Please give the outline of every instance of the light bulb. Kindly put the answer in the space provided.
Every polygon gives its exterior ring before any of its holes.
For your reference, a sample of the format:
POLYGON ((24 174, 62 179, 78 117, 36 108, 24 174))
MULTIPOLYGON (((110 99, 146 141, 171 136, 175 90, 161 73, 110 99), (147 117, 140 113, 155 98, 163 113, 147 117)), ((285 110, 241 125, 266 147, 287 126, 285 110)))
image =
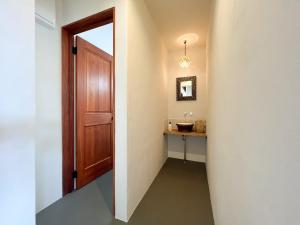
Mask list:
POLYGON ((190 58, 187 56, 182 56, 179 61, 179 64, 181 68, 188 68, 190 66, 191 62, 190 58))

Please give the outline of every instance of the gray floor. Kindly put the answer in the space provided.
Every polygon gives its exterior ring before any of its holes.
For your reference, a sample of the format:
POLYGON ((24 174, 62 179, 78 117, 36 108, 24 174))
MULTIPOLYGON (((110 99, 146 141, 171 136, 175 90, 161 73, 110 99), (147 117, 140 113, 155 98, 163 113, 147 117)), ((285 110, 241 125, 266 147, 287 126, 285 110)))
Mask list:
MULTIPOLYGON (((184 164, 182 160, 172 159, 168 159, 164 166, 130 219, 128 225, 214 225, 210 202, 205 165, 200 163, 190 162, 184 164)), ((39 213, 37 216, 37 225, 125 225, 125 223, 113 219, 111 212, 112 203, 111 198, 112 194, 111 192, 112 176, 111 171, 82 189, 71 194, 60 200, 39 213)))
POLYGON ((36 224, 39 225, 99 225, 103 224, 104 225, 112 223, 112 215, 111 211, 112 207, 112 172, 108 172, 96 180, 81 189, 70 194, 59 200, 50 206, 38 213, 36 217, 36 224))

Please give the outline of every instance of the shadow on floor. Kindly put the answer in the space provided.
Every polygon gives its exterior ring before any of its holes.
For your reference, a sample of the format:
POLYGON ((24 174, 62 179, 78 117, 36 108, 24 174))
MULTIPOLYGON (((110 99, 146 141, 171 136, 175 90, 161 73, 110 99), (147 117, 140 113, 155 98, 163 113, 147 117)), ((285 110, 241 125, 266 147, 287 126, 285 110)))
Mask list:
MULTIPOLYGON (((187 162, 185 165, 182 160, 174 159, 169 158, 163 167, 147 192, 135 211, 127 225, 212 225, 214 224, 209 194, 205 164, 193 162, 187 162)), ((110 172, 99 178, 82 189, 71 194, 60 200, 44 210, 37 215, 37 225, 126 225, 126 223, 113 219, 111 214, 112 200, 112 173, 110 172)))
POLYGON ((59 200, 50 206, 38 213, 36 217, 37 225, 102 225, 106 225, 110 224, 113 220, 112 211, 112 171, 110 171, 84 187, 81 189, 70 194, 59 200))

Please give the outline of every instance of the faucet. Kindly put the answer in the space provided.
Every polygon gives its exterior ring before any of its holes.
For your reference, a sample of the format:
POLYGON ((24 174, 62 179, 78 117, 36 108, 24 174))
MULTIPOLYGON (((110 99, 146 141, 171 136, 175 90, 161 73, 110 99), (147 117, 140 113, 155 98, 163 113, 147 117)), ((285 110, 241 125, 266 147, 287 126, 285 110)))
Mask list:
POLYGON ((189 115, 190 117, 194 114, 192 112, 184 112, 184 116, 185 120, 186 123, 186 119, 189 115))

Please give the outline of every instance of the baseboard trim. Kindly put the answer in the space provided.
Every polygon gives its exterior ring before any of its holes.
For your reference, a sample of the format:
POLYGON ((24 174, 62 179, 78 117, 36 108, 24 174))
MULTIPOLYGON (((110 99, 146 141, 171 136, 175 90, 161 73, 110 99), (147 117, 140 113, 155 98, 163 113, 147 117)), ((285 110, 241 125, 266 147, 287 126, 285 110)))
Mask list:
MULTIPOLYGON (((187 160, 198 162, 206 163, 206 157, 205 155, 201 155, 197 154, 187 153, 186 156, 187 160)), ((178 152, 168 151, 168 157, 170 158, 183 159, 184 157, 184 153, 182 152, 178 152)))

